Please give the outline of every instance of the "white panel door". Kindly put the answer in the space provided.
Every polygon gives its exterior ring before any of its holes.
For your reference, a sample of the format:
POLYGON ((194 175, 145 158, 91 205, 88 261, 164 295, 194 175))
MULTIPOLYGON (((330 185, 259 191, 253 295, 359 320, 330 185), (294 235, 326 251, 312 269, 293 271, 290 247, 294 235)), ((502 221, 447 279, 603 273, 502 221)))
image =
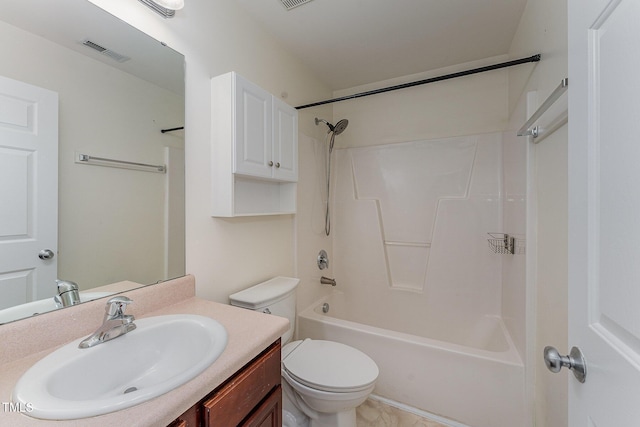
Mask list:
POLYGON ((273 144, 275 164, 274 167, 274 178, 289 181, 297 181, 298 177, 298 115, 297 110, 279 99, 273 97, 273 144))
POLYGON ((582 385, 570 375, 569 394, 569 422, 571 427, 640 427, 640 24, 640 0, 569 0, 569 159, 569 346, 578 346, 586 357, 587 371, 586 381, 582 385))
POLYGON ((57 93, 0 76, 0 301, 0 309, 54 295, 56 289, 57 261, 57 224, 58 138, 58 97, 57 93), (50 259, 40 259, 39 252, 49 250, 54 256, 50 259))
POLYGON ((272 152, 272 107, 271 95, 258 86, 234 73, 235 83, 235 111, 234 124, 236 133, 234 171, 236 173, 261 177, 271 177, 274 163, 272 152))

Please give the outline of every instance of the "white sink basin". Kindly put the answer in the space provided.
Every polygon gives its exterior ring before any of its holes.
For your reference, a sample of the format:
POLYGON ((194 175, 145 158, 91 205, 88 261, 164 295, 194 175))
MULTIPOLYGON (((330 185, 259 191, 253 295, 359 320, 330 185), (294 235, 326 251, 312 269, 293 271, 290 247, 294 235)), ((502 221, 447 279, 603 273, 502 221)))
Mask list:
POLYGON ((116 411, 142 403, 169 391, 196 377, 216 360, 227 345, 227 332, 221 324, 210 318, 194 315, 168 315, 135 320, 137 329, 117 338, 87 349, 79 349, 78 345, 84 337, 62 347, 36 363, 20 378, 13 392, 13 401, 29 405, 32 409, 27 415, 37 418, 58 420, 84 418, 116 411))

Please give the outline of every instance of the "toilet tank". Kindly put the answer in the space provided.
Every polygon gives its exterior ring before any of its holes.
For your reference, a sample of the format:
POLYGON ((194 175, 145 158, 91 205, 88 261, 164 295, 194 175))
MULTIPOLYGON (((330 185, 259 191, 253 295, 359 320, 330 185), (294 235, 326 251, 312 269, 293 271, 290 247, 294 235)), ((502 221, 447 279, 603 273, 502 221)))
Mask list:
POLYGON ((282 335, 281 340, 283 345, 290 341, 294 333, 296 316, 296 288, 299 282, 297 278, 278 276, 239 292, 229 295, 230 305, 253 310, 287 318, 290 323, 290 328, 282 335))

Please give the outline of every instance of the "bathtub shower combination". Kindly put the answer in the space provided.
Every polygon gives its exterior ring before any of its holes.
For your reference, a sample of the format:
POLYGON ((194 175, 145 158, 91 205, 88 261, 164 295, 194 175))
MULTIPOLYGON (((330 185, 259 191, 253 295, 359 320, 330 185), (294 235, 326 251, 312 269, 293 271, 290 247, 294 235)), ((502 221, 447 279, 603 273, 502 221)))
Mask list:
POLYGON ((343 342, 359 349, 374 359, 381 371, 373 394, 472 427, 513 427, 525 419, 525 375, 517 340, 512 339, 510 331, 518 328, 502 318, 504 293, 503 276, 507 258, 520 255, 500 255, 491 251, 487 243, 488 233, 501 232, 504 223, 502 133, 336 150, 336 176, 334 191, 333 272, 339 283, 338 290, 300 313, 298 320, 299 336, 343 342))

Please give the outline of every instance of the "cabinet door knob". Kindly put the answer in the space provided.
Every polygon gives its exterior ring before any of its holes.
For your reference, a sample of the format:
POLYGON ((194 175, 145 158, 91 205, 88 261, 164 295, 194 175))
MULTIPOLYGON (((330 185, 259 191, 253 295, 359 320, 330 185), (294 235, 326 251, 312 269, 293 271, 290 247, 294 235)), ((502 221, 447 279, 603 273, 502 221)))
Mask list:
POLYGON ((269 161, 268 164, 269 167, 272 167, 274 165, 273 161, 269 161))
POLYGON ((278 163, 280 162, 276 163, 276 168, 280 168, 280 163, 278 163))

